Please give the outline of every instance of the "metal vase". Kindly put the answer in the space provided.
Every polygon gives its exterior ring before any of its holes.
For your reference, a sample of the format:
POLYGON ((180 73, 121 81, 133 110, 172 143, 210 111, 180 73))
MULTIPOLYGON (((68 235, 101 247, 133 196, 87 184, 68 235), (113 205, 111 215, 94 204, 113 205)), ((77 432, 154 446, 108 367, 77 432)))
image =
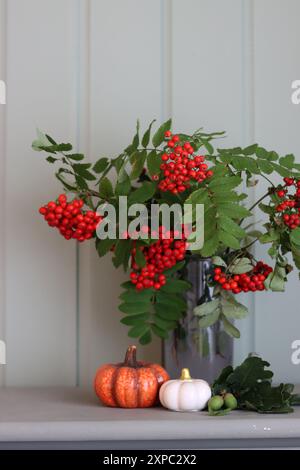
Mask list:
POLYGON ((233 339, 226 334, 223 330, 220 321, 210 327, 204 328, 199 328, 198 323, 198 319, 193 313, 194 308, 201 303, 211 300, 211 288, 208 286, 207 279, 212 270, 212 263, 210 259, 203 259, 193 255, 187 262, 183 278, 191 283, 192 287, 188 292, 186 296, 187 300, 187 311, 185 317, 180 323, 177 329, 171 333, 169 339, 164 341, 163 348, 163 355, 164 365, 172 378, 178 378, 182 368, 189 367, 192 377, 197 378, 202 378, 211 384, 225 366, 232 364, 233 352, 233 339))

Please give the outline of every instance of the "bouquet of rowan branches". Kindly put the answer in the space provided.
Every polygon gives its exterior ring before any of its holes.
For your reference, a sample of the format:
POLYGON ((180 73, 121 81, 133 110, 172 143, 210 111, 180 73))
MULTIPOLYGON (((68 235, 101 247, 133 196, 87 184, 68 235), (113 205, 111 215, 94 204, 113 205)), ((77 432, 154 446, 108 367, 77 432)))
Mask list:
POLYGON ((208 281, 213 290, 212 299, 197 306, 194 311, 202 329, 222 321, 225 332, 234 337, 239 337, 239 332, 232 320, 245 317, 248 311, 237 299, 238 294, 266 290, 283 291, 288 273, 294 268, 288 263, 287 254, 291 252, 295 266, 300 269, 300 167, 292 154, 281 156, 256 144, 243 148, 215 149, 213 143, 224 136, 223 132, 205 133, 201 128, 190 135, 172 132, 170 119, 152 132, 154 120, 141 136, 139 121, 132 142, 115 158, 102 157, 94 163, 86 162, 83 154, 73 152, 71 143, 58 143, 50 136, 39 131, 32 148, 46 152, 48 162, 56 168, 55 174, 63 186, 63 193, 39 209, 50 227, 57 229, 66 240, 74 239, 80 243, 93 238, 98 256, 110 255, 115 268, 122 266, 125 271, 129 270, 128 282, 124 282, 119 309, 125 315, 120 321, 129 327, 129 337, 138 337, 141 344, 150 343, 153 334, 166 339, 170 331, 176 329, 186 314, 186 293, 191 286, 185 279, 185 265, 191 257, 210 258, 213 265, 208 281), (191 205, 189 229, 183 224, 166 228, 160 220, 155 228, 151 225, 151 212, 146 212, 143 222, 135 223, 130 211, 137 204, 143 204, 148 210, 152 206, 191 205), (195 233, 197 215, 193 208, 195 204, 204 206, 204 244, 196 247, 190 242, 195 233), (112 217, 106 218, 99 209, 111 206, 119 216, 124 196, 127 203, 126 230, 112 217), (273 260, 272 266, 261 260, 256 260, 252 248, 257 243, 270 244, 268 252, 273 260), (265 194, 252 204, 248 202, 249 187, 259 184, 266 186, 265 194), (254 210, 258 207, 265 215, 263 224, 253 222, 254 210), (104 237, 105 226, 110 224, 114 236, 104 237), (271 178, 278 173, 283 183, 274 185, 271 178))

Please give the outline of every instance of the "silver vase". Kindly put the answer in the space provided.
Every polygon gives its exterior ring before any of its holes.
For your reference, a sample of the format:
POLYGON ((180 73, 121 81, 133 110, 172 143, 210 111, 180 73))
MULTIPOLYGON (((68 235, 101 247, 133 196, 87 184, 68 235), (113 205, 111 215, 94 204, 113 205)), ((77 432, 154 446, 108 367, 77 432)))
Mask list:
POLYGON ((211 288, 208 286, 207 279, 212 270, 212 264, 210 259, 203 259, 196 256, 191 256, 186 265, 185 271, 183 274, 183 278, 191 283, 192 287, 188 292, 186 296, 187 300, 187 311, 185 316, 176 329, 170 335, 169 339, 164 341, 163 346, 163 355, 164 365, 172 378, 179 378, 181 369, 189 367, 192 377, 205 379, 211 384, 224 367, 232 363, 233 351, 233 340, 223 331, 220 321, 207 328, 199 328, 198 323, 198 319, 193 313, 194 308, 201 303, 211 300, 211 288))

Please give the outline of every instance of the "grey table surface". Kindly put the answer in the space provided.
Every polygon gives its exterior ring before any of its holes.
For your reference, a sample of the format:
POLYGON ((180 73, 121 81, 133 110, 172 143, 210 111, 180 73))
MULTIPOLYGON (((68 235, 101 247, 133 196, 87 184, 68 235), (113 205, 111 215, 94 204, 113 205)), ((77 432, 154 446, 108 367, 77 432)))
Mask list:
POLYGON ((178 447, 182 448, 215 447, 217 442, 220 447, 261 447, 262 439, 265 447, 300 447, 300 407, 295 409, 294 413, 286 415, 264 415, 248 412, 235 411, 225 417, 211 417, 205 412, 182 413, 169 411, 159 407, 147 409, 120 409, 103 407, 92 391, 88 392, 78 388, 56 388, 0 388, 0 442, 2 448, 9 448, 18 444, 43 443, 50 445, 56 442, 56 448, 60 447, 59 443, 88 444, 97 448, 167 448, 178 447))

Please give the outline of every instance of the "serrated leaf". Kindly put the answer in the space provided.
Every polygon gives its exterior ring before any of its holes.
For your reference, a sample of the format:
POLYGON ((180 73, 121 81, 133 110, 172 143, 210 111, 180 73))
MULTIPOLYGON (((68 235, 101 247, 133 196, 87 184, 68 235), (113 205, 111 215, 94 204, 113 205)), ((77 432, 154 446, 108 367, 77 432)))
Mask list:
POLYGON ((133 314, 135 315, 141 313, 148 313, 150 306, 150 302, 142 301, 144 302, 125 302, 120 304, 119 306, 119 310, 127 314, 133 314))
POLYGON ((297 228, 292 230, 290 234, 290 239, 292 243, 299 246, 299 250, 300 248, 300 229, 299 227, 297 228))
POLYGON ((258 149, 258 144, 254 144, 250 145, 243 149, 243 154, 246 155, 253 155, 256 151, 257 147, 258 149))
POLYGON ((216 231, 208 240, 205 236, 205 240, 203 248, 201 250, 201 255, 204 257, 209 257, 213 255, 214 255, 217 250, 219 243, 219 235, 216 231))
POLYGON ((125 302, 133 303, 137 301, 137 302, 141 302, 145 301, 150 303, 151 299, 152 298, 154 294, 152 289, 145 289, 141 291, 137 291, 134 287, 134 289, 132 289, 131 288, 121 293, 119 297, 119 298, 125 302))
POLYGON ((213 179, 209 182, 208 186, 217 193, 219 189, 220 191, 229 190, 233 189, 241 184, 242 180, 242 178, 238 176, 229 176, 225 178, 223 177, 213 179))
POLYGON ((216 204, 227 202, 237 202, 247 198, 248 197, 245 193, 237 194, 236 192, 232 191, 226 191, 228 190, 222 191, 222 189, 215 193, 213 199, 216 204))
POLYGON ((275 230, 273 229, 271 229, 267 232, 260 236, 259 241, 264 244, 266 243, 270 243, 276 241, 278 241, 280 237, 279 233, 275 230))
POLYGON ((84 159, 84 154, 79 153, 75 153, 73 154, 69 154, 67 155, 68 159, 70 159, 76 161, 80 161, 84 159))
MULTIPOLYGON (((300 270, 300 247, 298 245, 292 244, 291 243, 292 254, 294 262, 297 268, 300 270)), ((300 273, 299 275, 299 280, 300 278, 300 273)))
POLYGON ((58 159, 51 156, 49 156, 46 158, 46 162, 47 161, 50 163, 55 163, 58 159))
MULTIPOLYGON (((225 163, 228 164, 230 164, 232 160, 235 157, 229 153, 228 154, 224 153, 220 155, 220 160, 225 163)), ((219 148, 218 151, 220 152, 219 148)))
POLYGON ((235 338, 240 338, 240 333, 238 329, 230 322, 229 321, 225 316, 221 314, 221 317, 224 329, 227 334, 235 338))
POLYGON ((32 142, 32 148, 36 151, 42 151, 44 146, 45 147, 52 145, 54 143, 53 139, 51 142, 50 138, 39 129, 36 129, 37 137, 37 139, 32 142))
POLYGON ((102 199, 107 200, 111 198, 114 194, 114 193, 111 181, 106 177, 104 177, 101 181, 99 187, 99 193, 102 199))
POLYGON ((136 135, 135 133, 132 143, 123 151, 126 153, 129 155, 130 155, 138 148, 139 142, 139 129, 140 125, 139 124, 139 120, 137 120, 136 129, 136 135))
POLYGON ((152 339, 151 331, 150 330, 148 331, 142 335, 139 339, 140 344, 145 345, 150 343, 152 339))
POLYGON ((219 240, 227 247, 229 247, 235 249, 239 249, 240 247, 240 243, 238 239, 229 233, 224 231, 225 230, 220 230, 219 233, 219 240))
POLYGON ((220 314, 220 310, 221 309, 217 308, 210 314, 200 317, 198 324, 200 328, 206 328, 213 325, 214 324, 219 320, 220 314))
POLYGON ((173 320, 168 320, 164 319, 157 315, 155 315, 154 319, 155 325, 162 329, 163 330, 171 330, 175 328, 177 323, 173 320))
POLYGON ((99 255, 101 257, 108 253, 116 242, 116 240, 112 240, 112 239, 107 238, 105 239, 97 239, 96 242, 96 248, 99 255))
POLYGON ((122 164, 124 165, 121 168, 118 176, 118 180, 115 188, 115 192, 117 196, 119 196, 124 195, 124 196, 128 195, 131 189, 131 182, 128 174, 124 167, 126 165, 122 164))
POLYGON ((272 161, 274 161, 278 160, 279 156, 277 152, 273 151, 269 151, 271 152, 268 152, 268 159, 272 161))
POLYGON ((222 215, 226 215, 232 218, 243 218, 248 217, 252 215, 250 211, 243 206, 234 203, 228 202, 224 203, 220 203, 218 206, 218 210, 222 215))
POLYGON ((245 230, 240 227, 237 223, 233 221, 230 217, 223 215, 219 217, 218 223, 222 230, 223 230, 236 238, 240 239, 246 236, 246 234, 245 230))
POLYGON ((272 162, 272 165, 274 169, 280 176, 285 177, 290 177, 291 175, 291 171, 284 167, 278 164, 272 162))
POLYGON ((269 152, 265 149, 261 147, 257 147, 256 152, 255 152, 257 156, 257 157, 265 159, 268 159, 269 157, 269 152))
POLYGON ((135 257, 135 261, 140 268, 143 268, 146 264, 146 260, 144 255, 141 249, 137 247, 135 257))
POLYGON ((213 265, 218 266, 227 267, 227 265, 225 261, 219 256, 215 256, 213 257, 212 258, 212 263, 213 265))
POLYGON ((157 314, 164 319, 169 320, 174 320, 174 321, 178 320, 182 317, 182 313, 179 309, 175 309, 171 306, 165 304, 155 303, 154 305, 154 309, 157 314))
POLYGON ((200 188, 200 189, 193 191, 186 200, 185 203, 186 204, 197 204, 204 203, 207 199, 208 198, 207 189, 205 188, 200 188))
POLYGON ((88 168, 87 165, 91 166, 89 165, 91 164, 85 164, 77 163, 79 164, 74 164, 72 165, 75 172, 77 174, 81 177, 85 179, 85 180, 92 181, 96 179, 95 175, 92 174, 87 168, 88 168))
POLYGON ((295 156, 293 154, 289 154, 282 157, 279 160, 280 165, 281 165, 287 168, 292 169, 294 168, 295 156))
POLYGON ((116 242, 114 252, 114 256, 112 260, 115 267, 119 267, 119 266, 123 265, 125 271, 127 270, 128 264, 131 254, 133 244, 132 240, 128 239, 118 239, 116 242))
POLYGON ((222 296, 221 301, 221 305, 222 313, 227 317, 225 318, 240 319, 245 318, 248 314, 248 309, 243 305, 235 300, 235 299, 232 295, 228 294, 226 296, 225 292, 222 296))
MULTIPOLYGON (((62 144, 45 145, 47 146, 41 145, 38 148, 41 150, 43 150, 50 153, 63 152, 67 152, 72 150, 72 145, 69 143, 60 143, 62 144)), ((33 144, 33 145, 37 145, 37 144, 36 140, 33 144)))
POLYGON ((190 289, 191 288, 191 284, 189 282, 182 280, 171 279, 163 286, 161 288, 162 291, 169 293, 182 293, 190 289))
POLYGON ((262 203, 260 203, 259 206, 260 209, 265 213, 269 215, 273 214, 274 211, 272 207, 269 206, 262 203))
POLYGON ((271 163, 266 160, 260 159, 258 159, 257 162, 257 164, 259 168, 262 173, 270 174, 273 173, 274 169, 273 165, 271 163))
POLYGON ((124 317, 120 320, 121 323, 128 326, 133 326, 141 324, 144 324, 145 321, 149 320, 150 316, 148 313, 142 314, 144 313, 136 315, 131 315, 124 317))
POLYGON ((195 307, 193 313, 197 316, 204 316, 212 314, 219 306, 220 301, 218 300, 220 299, 215 299, 210 301, 209 301, 195 307))
POLYGON ((147 324, 140 324, 133 326, 128 332, 128 336, 130 337, 134 337, 134 338, 142 336, 149 331, 149 325, 147 324))
POLYGON ((154 183, 146 181, 137 189, 130 194, 128 198, 128 204, 130 205, 136 203, 143 203, 151 199, 154 195, 156 190, 156 186, 154 183))
POLYGON ((117 157, 111 160, 111 163, 113 167, 115 167, 117 173, 119 174, 119 173, 121 169, 124 165, 124 155, 122 154, 117 157))
POLYGON ((121 282, 121 287, 124 289, 132 289, 136 291, 135 285, 130 281, 126 281, 122 283, 121 282))
POLYGON ((251 157, 246 157, 248 156, 242 157, 236 156, 232 161, 231 163, 234 167, 235 169, 240 170, 247 170, 252 173, 257 174, 259 174, 259 170, 255 159, 251 157))
POLYGON ((271 258, 276 258, 278 254, 278 245, 277 243, 273 243, 271 247, 268 249, 268 253, 271 258))
POLYGON ((78 186, 81 190, 85 190, 89 189, 88 185, 84 178, 78 174, 76 174, 75 177, 76 182, 78 186))
POLYGON ((230 264, 228 269, 229 271, 230 272, 234 274, 241 274, 246 273, 252 270, 253 266, 251 265, 251 261, 247 258, 246 257, 242 257, 235 260, 230 264))
POLYGON ((161 328, 155 324, 151 324, 151 328, 155 335, 163 339, 167 339, 169 335, 167 331, 161 328))
POLYGON ((201 138, 202 143, 210 155, 212 155, 214 153, 214 149, 210 142, 209 141, 202 138, 202 140, 201 138))
POLYGON ((266 280, 265 280, 264 284, 266 288, 271 290, 274 292, 284 292, 285 288, 286 276, 286 269, 278 264, 276 264, 274 271, 270 273, 266 280))
POLYGON ((247 237, 258 238, 259 238, 263 235, 261 231, 257 230, 252 230, 248 232, 247 233, 247 237))
POLYGON ((109 161, 108 158, 104 157, 102 158, 101 158, 95 163, 93 167, 93 171, 97 173, 98 174, 102 173, 108 166, 109 165, 109 161))
POLYGON ((153 151, 152 151, 148 154, 147 161, 147 165, 149 173, 152 176, 156 176, 160 174, 160 166, 162 162, 160 157, 154 149, 153 151))
POLYGON ((130 179, 132 180, 138 178, 142 172, 147 154, 148 153, 144 150, 140 152, 136 152, 134 155, 134 158, 131 163, 132 163, 132 169, 130 175, 130 179))
POLYGON ((169 119, 159 127, 157 131, 155 133, 152 139, 152 142, 154 147, 158 147, 164 140, 165 136, 164 135, 166 131, 171 129, 172 121, 173 120, 169 119))
POLYGON ((153 124, 156 120, 154 119, 150 124, 147 130, 143 136, 142 141, 142 145, 145 149, 148 145, 150 140, 151 130, 153 124))
POLYGON ((69 191, 73 191, 77 189, 76 186, 71 185, 68 181, 65 180, 61 173, 63 173, 60 170, 59 171, 55 173, 56 178, 63 184, 64 188, 68 190, 69 191))
POLYGON ((181 311, 185 311, 187 307, 186 302, 181 295, 170 294, 162 291, 161 289, 156 295, 157 303, 167 305, 177 310, 181 311))

